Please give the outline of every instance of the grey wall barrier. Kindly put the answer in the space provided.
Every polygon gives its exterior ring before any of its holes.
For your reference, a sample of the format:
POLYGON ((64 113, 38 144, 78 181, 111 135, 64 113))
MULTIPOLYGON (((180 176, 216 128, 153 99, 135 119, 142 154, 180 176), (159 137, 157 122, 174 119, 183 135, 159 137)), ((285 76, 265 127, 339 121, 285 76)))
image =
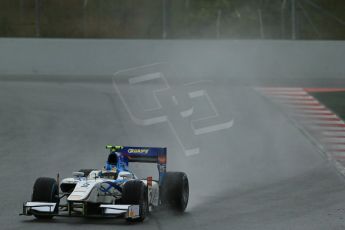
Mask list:
POLYGON ((0 38, 0 75, 58 75, 71 76, 76 75, 80 76, 111 75, 116 72, 127 68, 161 62, 167 62, 188 70, 190 74, 227 77, 231 78, 242 77, 285 77, 289 78, 300 77, 321 78, 326 77, 345 78, 345 42, 339 41, 283 41, 261 40, 112 40, 102 39, 98 40, 86 39, 22 39, 0 38))

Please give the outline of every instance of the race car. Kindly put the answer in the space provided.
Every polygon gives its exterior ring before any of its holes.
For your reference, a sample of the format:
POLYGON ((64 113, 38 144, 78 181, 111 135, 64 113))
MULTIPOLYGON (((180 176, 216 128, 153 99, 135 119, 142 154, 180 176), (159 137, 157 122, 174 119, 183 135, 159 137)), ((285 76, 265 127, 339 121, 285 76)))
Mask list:
POLYGON ((31 202, 23 203, 23 210, 21 215, 31 216, 32 215, 39 219, 50 219, 56 216, 63 216, 70 217, 74 216, 87 217, 123 217, 130 222, 139 222, 143 221, 151 211, 160 207, 172 209, 179 212, 184 212, 187 206, 189 197, 189 182, 186 174, 182 172, 166 172, 167 156, 167 148, 122 146, 108 145, 105 147, 110 150, 107 160, 103 169, 82 169, 73 173, 73 177, 63 179, 60 184, 58 175, 57 179, 44 177, 38 178, 34 184, 31 202), (159 179, 155 180, 150 176, 140 180, 128 167, 130 162, 157 163, 159 179))

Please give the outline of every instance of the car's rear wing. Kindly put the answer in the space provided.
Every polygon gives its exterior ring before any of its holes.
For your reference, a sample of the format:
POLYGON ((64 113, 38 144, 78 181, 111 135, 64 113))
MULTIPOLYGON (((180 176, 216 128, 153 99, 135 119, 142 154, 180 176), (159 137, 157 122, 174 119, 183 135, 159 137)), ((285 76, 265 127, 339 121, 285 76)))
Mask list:
POLYGON ((106 148, 119 153, 123 156, 124 156, 127 162, 134 162, 153 163, 157 163, 159 174, 159 182, 161 183, 162 180, 166 171, 167 157, 167 148, 157 147, 143 147, 123 146, 119 146, 107 145, 106 148))

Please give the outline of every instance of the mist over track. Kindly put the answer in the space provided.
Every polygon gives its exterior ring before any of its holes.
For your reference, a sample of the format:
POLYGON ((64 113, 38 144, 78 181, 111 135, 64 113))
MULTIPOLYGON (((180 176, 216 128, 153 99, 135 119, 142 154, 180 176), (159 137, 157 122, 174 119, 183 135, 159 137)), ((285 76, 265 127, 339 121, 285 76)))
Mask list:
MULTIPOLYGON (((205 73, 202 77, 185 77, 182 70, 174 71, 174 67, 159 64, 135 68, 113 69, 117 74, 108 77, 88 76, 88 82, 75 75, 65 75, 61 77, 50 75, 18 75, 14 78, 3 75, 0 85, 0 162, 1 203, 0 216, 1 229, 110 229, 251 229, 344 229, 345 202, 344 197, 345 187, 344 180, 311 142, 274 106, 255 91, 251 86, 238 81, 234 85, 223 72, 214 77, 205 73), (105 144, 148 146, 168 146, 168 170, 187 172, 190 182, 190 203, 184 215, 177 215, 166 212, 153 214, 143 224, 127 225, 122 219, 108 220, 70 218, 56 218, 51 222, 37 221, 30 217, 18 217, 23 202, 30 199, 33 184, 36 178, 42 176, 55 177, 58 171, 62 178, 81 168, 102 167, 107 155, 105 144)), ((148 165, 134 165, 132 169, 140 175, 154 174, 156 167, 148 165)))

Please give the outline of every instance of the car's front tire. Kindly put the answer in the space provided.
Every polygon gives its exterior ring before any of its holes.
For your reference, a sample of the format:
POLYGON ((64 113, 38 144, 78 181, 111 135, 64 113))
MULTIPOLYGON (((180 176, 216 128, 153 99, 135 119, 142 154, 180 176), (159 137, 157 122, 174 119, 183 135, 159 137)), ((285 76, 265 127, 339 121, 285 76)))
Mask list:
POLYGON ((123 188, 122 195, 122 200, 123 204, 128 204, 139 205, 139 218, 135 219, 127 218, 126 220, 129 222, 135 222, 139 221, 140 222, 144 221, 148 214, 148 202, 147 189, 145 185, 142 181, 138 180, 133 180, 125 183, 123 188))
MULTIPOLYGON (((43 177, 36 179, 33 189, 32 200, 34 202, 43 202, 56 203, 56 207, 53 214, 58 213, 59 199, 59 190, 58 185, 55 179, 51 178, 43 177)), ((35 213, 34 216, 38 219, 49 219, 53 218, 53 215, 51 215, 35 213)))

